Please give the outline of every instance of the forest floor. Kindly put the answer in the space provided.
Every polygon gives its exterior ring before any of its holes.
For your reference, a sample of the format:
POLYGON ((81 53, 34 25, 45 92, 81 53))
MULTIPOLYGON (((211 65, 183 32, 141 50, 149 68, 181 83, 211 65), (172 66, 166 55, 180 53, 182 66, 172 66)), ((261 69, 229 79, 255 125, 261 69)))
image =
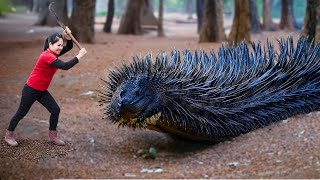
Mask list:
MULTIPOLYGON (((173 21, 166 21, 165 26, 166 37, 158 38, 153 31, 144 36, 118 35, 114 33, 108 34, 101 32, 101 25, 96 25, 95 44, 81 44, 87 49, 88 53, 75 67, 67 71, 58 70, 49 89, 61 108, 58 130, 60 137, 68 143, 65 147, 59 147, 46 143, 49 113, 37 101, 27 115, 19 124, 14 134, 19 144, 19 147, 9 147, 4 143, 3 136, 10 120, 17 109, 20 101, 21 91, 41 51, 45 37, 52 32, 62 32, 58 27, 37 27, 32 25, 36 18, 33 14, 23 15, 19 14, 0 19, 0 64, 0 132, 1 136, 0 147, 0 180, 19 179, 98 178, 249 178, 320 178, 320 133, 319 112, 296 116, 286 120, 215 145, 209 145, 175 139, 165 134, 142 129, 119 128, 108 120, 102 120, 103 112, 99 106, 97 95, 95 91, 101 89, 103 82, 99 79, 106 78, 108 69, 126 62, 130 62, 132 55, 144 55, 150 51, 155 55, 162 50, 169 52, 173 49, 208 50, 213 49, 218 50, 222 43, 198 43, 198 36, 196 32, 196 24, 188 23, 177 24, 173 21), (157 148, 156 159, 148 158, 147 151, 151 148, 157 148)), ((283 31, 265 32, 251 37, 265 45, 267 38, 276 44, 276 38, 285 37, 291 33, 283 31)), ((60 58, 64 60, 70 59, 78 53, 76 48, 60 58)), ((295 32, 290 34, 296 39, 299 33, 295 32)))

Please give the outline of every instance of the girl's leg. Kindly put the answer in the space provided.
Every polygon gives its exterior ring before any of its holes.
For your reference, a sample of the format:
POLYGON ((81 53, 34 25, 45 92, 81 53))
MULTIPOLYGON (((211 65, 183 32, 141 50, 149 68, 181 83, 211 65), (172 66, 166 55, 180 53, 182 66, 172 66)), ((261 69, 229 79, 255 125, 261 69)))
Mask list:
POLYGON ((65 145, 65 143, 57 138, 57 133, 56 129, 57 127, 60 110, 60 109, 56 102, 49 92, 47 91, 46 91, 39 100, 39 101, 43 106, 47 108, 47 110, 51 113, 50 118, 50 123, 48 137, 48 141, 54 144, 59 145, 65 145))
POLYGON ((15 140, 13 136, 13 132, 15 129, 20 120, 27 114, 30 109, 32 105, 41 94, 40 92, 33 89, 25 85, 22 91, 22 95, 19 107, 17 111, 11 120, 9 126, 6 131, 5 137, 5 141, 11 146, 17 146, 18 144, 16 140, 15 140))
POLYGON ((30 109, 32 105, 36 100, 37 98, 38 92, 37 92, 31 88, 25 85, 24 89, 23 87, 22 95, 19 107, 17 111, 11 120, 9 126, 7 130, 10 131, 14 131, 20 120, 27 114, 30 109))
POLYGON ((60 108, 54 99, 48 91, 46 91, 41 97, 38 101, 51 113, 50 117, 49 130, 57 131, 56 130, 60 111, 60 108))

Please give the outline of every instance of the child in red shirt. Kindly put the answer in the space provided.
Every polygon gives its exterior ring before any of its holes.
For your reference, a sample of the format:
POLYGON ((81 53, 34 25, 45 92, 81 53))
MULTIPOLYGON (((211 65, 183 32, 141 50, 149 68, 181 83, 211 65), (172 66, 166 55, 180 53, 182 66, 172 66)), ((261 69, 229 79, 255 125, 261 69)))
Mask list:
POLYGON ((62 34, 55 33, 49 36, 46 40, 44 46, 44 50, 41 54, 24 87, 22 91, 21 101, 18 109, 16 113, 11 120, 9 126, 6 131, 5 137, 5 141, 11 146, 17 146, 18 144, 13 137, 13 132, 21 119, 26 115, 34 102, 38 101, 51 113, 50 118, 48 137, 48 141, 54 144, 59 145, 64 145, 65 143, 57 138, 57 133, 56 129, 57 127, 60 109, 55 100, 47 90, 55 73, 59 69, 68 70, 78 63, 79 61, 87 52, 85 48, 82 48, 76 56, 68 62, 64 62, 58 59, 58 56, 60 56, 72 49, 73 45, 72 41, 68 34, 72 34, 70 30, 67 26, 64 32, 64 36, 67 41, 66 45, 63 47, 63 38, 62 34))

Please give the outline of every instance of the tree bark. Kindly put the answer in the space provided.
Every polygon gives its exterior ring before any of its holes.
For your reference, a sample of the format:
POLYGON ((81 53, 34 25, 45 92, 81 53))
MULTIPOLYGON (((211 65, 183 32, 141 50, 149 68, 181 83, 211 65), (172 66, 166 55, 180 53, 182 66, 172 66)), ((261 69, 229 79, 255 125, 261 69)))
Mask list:
POLYGON ((200 33, 201 32, 201 28, 203 24, 204 8, 204 0, 196 0, 196 5, 197 21, 197 33, 200 33))
POLYGON ((114 15, 115 6, 114 5, 114 0, 109 0, 108 3, 108 7, 106 21, 104 25, 103 30, 104 32, 109 33, 111 32, 112 23, 114 15))
POLYGON ((281 16, 280 25, 280 29, 284 29, 292 31, 295 30, 295 25, 296 23, 294 18, 293 9, 293 0, 282 0, 281 3, 281 16))
POLYGON ((48 7, 50 3, 50 2, 54 2, 54 9, 60 20, 67 24, 68 22, 67 9, 67 5, 66 0, 51 0, 53 1, 45 0, 40 0, 42 1, 38 1, 39 11, 38 19, 37 20, 35 24, 35 25, 44 26, 56 26, 58 25, 56 20, 54 16, 50 13, 48 7))
POLYGON ((316 9, 317 13, 316 14, 317 23, 316 24, 316 28, 315 32, 316 30, 315 39, 315 43, 320 43, 320 4, 318 0, 317 4, 318 2, 316 9))
POLYGON ((263 3, 263 21, 262 28, 267 31, 273 31, 278 30, 278 25, 273 22, 271 16, 271 10, 272 4, 272 0, 264 0, 262 1, 263 3))
POLYGON ((142 0, 128 0, 126 5, 126 9, 122 16, 120 21, 120 25, 118 31, 119 34, 130 34, 139 35, 143 34, 142 28, 141 25, 141 14, 142 0))
POLYGON ((226 39, 224 28, 223 17, 223 4, 222 0, 214 0, 216 1, 209 0, 205 0, 205 6, 204 23, 200 33, 199 42, 220 42, 226 39))
POLYGON ((33 0, 24 0, 24 2, 29 12, 31 12, 33 9, 34 3, 33 5, 33 0))
POLYGON ((89 43, 93 43, 94 41, 94 34, 95 14, 95 5, 96 1, 94 0, 87 1, 77 0, 73 0, 73 7, 71 16, 72 28, 72 32, 79 42, 89 43))
POLYGON ((304 26, 302 30, 302 34, 307 37, 310 42, 314 41, 314 43, 320 43, 320 1, 318 0, 307 0, 306 14, 304 20, 304 26))
POLYGON ((151 0, 144 0, 142 1, 141 14, 141 25, 144 26, 156 26, 158 25, 158 21, 156 17, 154 15, 153 5, 153 1, 151 0))
POLYGON ((33 0, 33 7, 32 11, 35 12, 39 13, 40 12, 40 8, 39 5, 41 0, 33 0))
POLYGON ((158 22, 158 26, 157 30, 158 34, 159 37, 163 37, 164 36, 163 25, 163 0, 159 0, 159 11, 158 22))
POLYGON ((249 0, 249 10, 250 18, 251 32, 254 33, 260 33, 261 31, 261 25, 259 15, 257 9, 256 0, 249 0))
POLYGON ((231 30, 228 40, 231 43, 236 43, 236 44, 244 40, 249 42, 250 40, 251 42, 250 33, 250 26, 249 7, 249 1, 247 0, 235 0, 235 13, 231 30))

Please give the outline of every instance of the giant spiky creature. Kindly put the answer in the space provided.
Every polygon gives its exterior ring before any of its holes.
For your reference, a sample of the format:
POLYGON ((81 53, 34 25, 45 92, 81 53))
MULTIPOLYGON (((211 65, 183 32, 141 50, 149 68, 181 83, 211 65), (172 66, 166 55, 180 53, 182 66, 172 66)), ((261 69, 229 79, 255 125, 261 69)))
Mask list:
POLYGON ((320 106, 320 73, 319 44, 313 47, 303 38, 299 38, 295 46, 292 38, 279 40, 279 53, 275 51, 272 43, 268 42, 266 47, 262 48, 260 44, 253 43, 251 52, 246 43, 242 43, 238 46, 221 46, 217 56, 212 50, 208 56, 204 51, 192 53, 186 50, 181 59, 179 51, 173 50, 169 56, 162 52, 153 60, 150 54, 140 58, 135 57, 130 65, 125 64, 120 68, 111 71, 104 88, 101 92, 101 103, 104 107, 105 117, 121 125, 136 128, 141 127, 172 134, 188 139, 206 141, 221 141, 227 138, 237 136, 292 116, 318 110, 320 106))

